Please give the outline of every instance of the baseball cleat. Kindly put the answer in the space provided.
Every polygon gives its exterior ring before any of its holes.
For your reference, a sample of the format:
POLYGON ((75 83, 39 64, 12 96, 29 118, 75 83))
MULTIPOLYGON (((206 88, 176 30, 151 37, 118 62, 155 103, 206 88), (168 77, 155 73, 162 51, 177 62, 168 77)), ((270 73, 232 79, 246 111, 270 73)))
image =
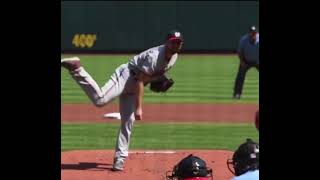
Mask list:
POLYGON ((123 171, 124 169, 124 159, 122 158, 115 158, 114 161, 113 168, 110 170, 115 171, 123 171))
POLYGON ((73 71, 81 67, 80 60, 78 57, 73 57, 69 58, 65 58, 61 59, 61 66, 62 66, 70 71, 73 71))

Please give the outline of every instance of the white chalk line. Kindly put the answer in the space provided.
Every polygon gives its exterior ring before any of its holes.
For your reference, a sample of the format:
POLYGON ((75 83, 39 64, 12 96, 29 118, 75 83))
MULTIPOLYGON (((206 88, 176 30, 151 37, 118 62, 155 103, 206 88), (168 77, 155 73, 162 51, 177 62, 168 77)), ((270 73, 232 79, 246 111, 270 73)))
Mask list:
POLYGON ((177 152, 175 151, 129 151, 129 155, 130 153, 133 154, 173 154, 177 152))

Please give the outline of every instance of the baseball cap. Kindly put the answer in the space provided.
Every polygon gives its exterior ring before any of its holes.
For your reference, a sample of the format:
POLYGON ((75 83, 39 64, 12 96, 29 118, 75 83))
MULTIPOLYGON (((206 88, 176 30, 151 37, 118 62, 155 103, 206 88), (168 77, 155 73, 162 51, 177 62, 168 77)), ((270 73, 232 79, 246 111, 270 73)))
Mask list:
POLYGON ((176 39, 183 41, 184 41, 182 34, 182 33, 177 30, 174 30, 170 31, 167 35, 166 40, 170 40, 168 41, 174 40, 178 40, 176 39))
POLYGON ((249 32, 256 32, 257 30, 255 26, 254 25, 249 27, 249 32))
POLYGON ((209 180, 209 177, 193 177, 191 178, 183 178, 183 180, 209 180))

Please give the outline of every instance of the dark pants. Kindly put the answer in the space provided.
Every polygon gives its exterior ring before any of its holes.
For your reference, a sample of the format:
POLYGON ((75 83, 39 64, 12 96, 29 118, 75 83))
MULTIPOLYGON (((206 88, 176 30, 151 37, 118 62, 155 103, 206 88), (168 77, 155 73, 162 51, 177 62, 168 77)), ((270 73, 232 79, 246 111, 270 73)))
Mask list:
POLYGON ((252 67, 255 67, 259 72, 259 64, 253 64, 241 65, 240 63, 238 72, 235 82, 234 89, 234 93, 233 95, 235 96, 237 94, 241 96, 244 82, 247 71, 252 67))

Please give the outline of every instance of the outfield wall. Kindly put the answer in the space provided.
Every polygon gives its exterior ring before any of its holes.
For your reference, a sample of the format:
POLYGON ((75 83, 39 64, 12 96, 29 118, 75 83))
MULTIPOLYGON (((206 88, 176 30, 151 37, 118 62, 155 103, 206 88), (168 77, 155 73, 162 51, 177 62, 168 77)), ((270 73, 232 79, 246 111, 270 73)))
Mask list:
POLYGON ((87 1, 61 1, 61 44, 62 52, 124 52, 139 51, 160 44, 168 31, 172 29, 179 29, 183 34, 185 38, 184 51, 194 52, 199 51, 213 51, 234 52, 238 46, 238 41, 242 34, 247 32, 249 25, 255 24, 259 28, 259 2, 255 1, 153 1, 97 1, 93 2, 87 1))

